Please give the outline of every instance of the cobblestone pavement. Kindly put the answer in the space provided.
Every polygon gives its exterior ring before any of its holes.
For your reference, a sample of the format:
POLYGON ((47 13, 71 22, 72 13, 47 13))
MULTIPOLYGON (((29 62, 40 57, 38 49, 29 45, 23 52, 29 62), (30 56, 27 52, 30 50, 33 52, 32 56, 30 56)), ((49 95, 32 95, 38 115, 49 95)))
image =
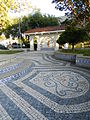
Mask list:
POLYGON ((82 68, 77 67, 68 62, 57 60, 53 57, 53 53, 41 52, 26 52, 18 54, 8 57, 8 60, 6 56, 0 57, 3 58, 0 62, 0 120, 90 120, 90 70, 89 70, 82 68))

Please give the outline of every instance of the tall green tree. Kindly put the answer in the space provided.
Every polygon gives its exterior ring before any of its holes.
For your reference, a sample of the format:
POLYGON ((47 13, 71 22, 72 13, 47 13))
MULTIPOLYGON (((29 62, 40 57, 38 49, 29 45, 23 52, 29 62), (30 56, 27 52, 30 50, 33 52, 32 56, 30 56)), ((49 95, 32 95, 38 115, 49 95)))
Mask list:
POLYGON ((15 8, 16 7, 15 4, 16 4, 15 0, 14 1, 12 0, 0 0, 0 33, 2 33, 2 30, 6 28, 8 25, 9 24, 11 23, 11 20, 8 16, 8 10, 11 9, 15 8))
POLYGON ((90 0, 54 0, 51 2, 56 4, 56 8, 60 10, 60 11, 64 11, 62 10, 66 11, 67 16, 68 14, 72 16, 74 20, 78 21, 79 23, 83 24, 83 22, 88 21, 90 20, 90 15, 89 17, 90 13, 89 15, 90 11, 90 0))
POLYGON ((48 15, 43 15, 39 12, 37 12, 32 15, 30 15, 27 17, 22 18, 21 27, 22 33, 27 30, 30 29, 40 27, 52 26, 59 25, 58 19, 56 17, 48 15))
POLYGON ((33 14, 28 16, 29 17, 24 16, 21 20, 21 24, 20 22, 19 24, 19 21, 12 25, 13 26, 8 26, 4 32, 7 38, 8 36, 9 38, 10 34, 14 37, 18 36, 19 34, 19 25, 20 23, 21 34, 22 32, 23 34, 26 30, 35 28, 40 27, 52 26, 59 25, 58 19, 56 17, 48 15, 43 15, 39 12, 37 12, 33 14))
POLYGON ((60 45, 67 43, 71 44, 72 45, 72 49, 74 49, 74 45, 78 43, 90 40, 90 38, 86 32, 85 30, 80 28, 81 29, 74 28, 76 27, 69 27, 71 26, 67 27, 67 30, 66 28, 65 32, 62 33, 57 41, 59 44, 60 45))

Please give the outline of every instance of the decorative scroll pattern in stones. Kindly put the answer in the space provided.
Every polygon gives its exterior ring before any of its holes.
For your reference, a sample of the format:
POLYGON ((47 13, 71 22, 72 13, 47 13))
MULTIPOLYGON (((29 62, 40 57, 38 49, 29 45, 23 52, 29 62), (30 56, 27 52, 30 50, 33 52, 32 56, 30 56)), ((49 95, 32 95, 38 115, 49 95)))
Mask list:
POLYGON ((80 75, 80 74, 69 71, 58 71, 56 72, 43 72, 39 73, 36 77, 32 79, 32 83, 33 83, 51 92, 52 93, 57 95, 62 98, 72 98, 80 96, 86 93, 89 89, 89 84, 87 80, 87 79, 80 75))

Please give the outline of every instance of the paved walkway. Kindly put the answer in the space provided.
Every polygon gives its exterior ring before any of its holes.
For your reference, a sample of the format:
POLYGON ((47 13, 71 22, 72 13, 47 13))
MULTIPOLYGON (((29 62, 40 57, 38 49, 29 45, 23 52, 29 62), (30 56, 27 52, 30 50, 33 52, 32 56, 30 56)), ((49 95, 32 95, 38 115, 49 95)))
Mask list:
POLYGON ((2 56, 2 58, 0 54, 0 120, 90 120, 90 71, 85 69, 79 68, 73 65, 72 65, 68 62, 57 60, 53 58, 52 53, 38 52, 25 52, 27 53, 23 53, 7 56, 2 56))

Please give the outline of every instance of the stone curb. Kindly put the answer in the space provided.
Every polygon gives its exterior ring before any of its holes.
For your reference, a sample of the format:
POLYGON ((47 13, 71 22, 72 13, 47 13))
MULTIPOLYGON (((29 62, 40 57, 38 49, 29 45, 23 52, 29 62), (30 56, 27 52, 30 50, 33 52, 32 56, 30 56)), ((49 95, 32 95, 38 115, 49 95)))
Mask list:
POLYGON ((73 54, 69 53, 71 54, 67 53, 54 53, 54 57, 57 59, 59 59, 72 62, 76 64, 76 65, 81 67, 90 68, 90 57, 88 56, 84 56, 81 54, 75 55, 77 54, 73 54))

